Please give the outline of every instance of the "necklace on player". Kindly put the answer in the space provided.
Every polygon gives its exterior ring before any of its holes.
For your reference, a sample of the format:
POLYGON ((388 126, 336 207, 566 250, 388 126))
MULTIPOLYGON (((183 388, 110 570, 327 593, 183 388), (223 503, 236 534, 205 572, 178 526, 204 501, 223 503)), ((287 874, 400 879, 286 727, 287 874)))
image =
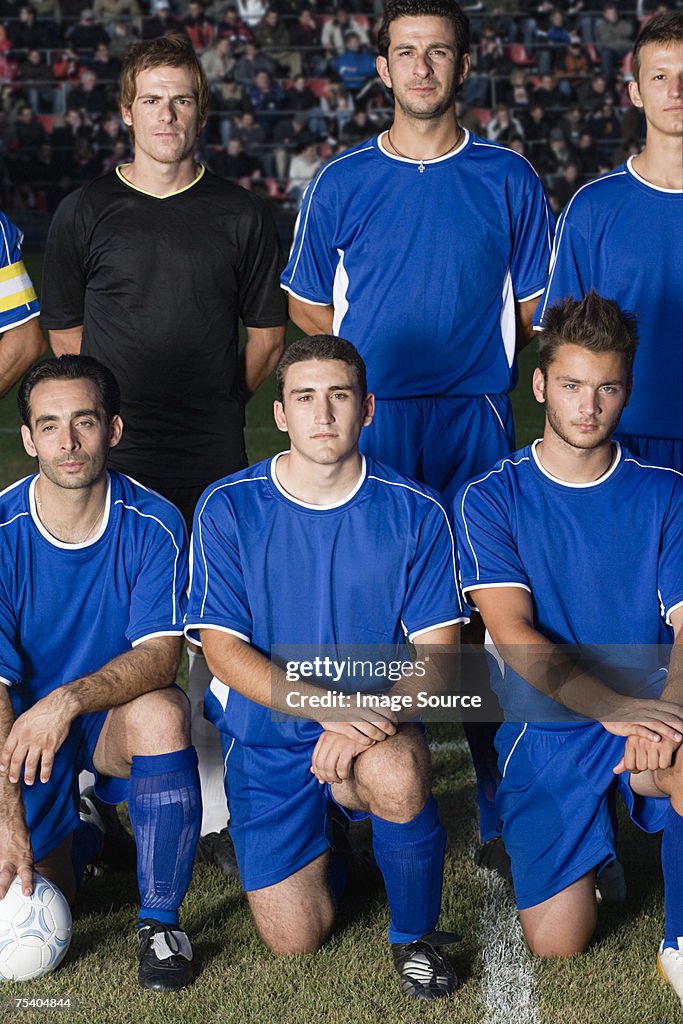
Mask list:
POLYGON ((50 528, 45 518, 39 493, 38 486, 35 487, 35 498, 38 515, 42 523, 51 535, 64 543, 82 544, 88 541, 91 537, 104 512, 106 501, 106 497, 103 502, 95 518, 91 524, 85 536, 77 539, 69 538, 65 537, 63 531, 60 532, 50 528))
MULTIPOLYGON (((455 142, 444 152, 432 158, 427 158, 428 162, 441 159, 454 150, 460 141, 460 129, 458 129, 455 142)), ((414 160, 414 158, 408 156, 399 150, 391 138, 390 129, 387 132, 387 140, 397 155, 405 159, 414 160)), ((424 173, 425 169, 425 160, 421 158, 418 162, 418 169, 420 174, 424 173)))

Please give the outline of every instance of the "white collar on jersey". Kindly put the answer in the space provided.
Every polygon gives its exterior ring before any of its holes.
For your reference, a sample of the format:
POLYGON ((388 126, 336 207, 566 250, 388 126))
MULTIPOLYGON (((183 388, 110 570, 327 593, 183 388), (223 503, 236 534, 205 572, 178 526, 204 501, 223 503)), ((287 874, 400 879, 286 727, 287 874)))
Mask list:
POLYGON ((557 477, 550 473, 542 464, 537 452, 537 447, 543 439, 539 438, 532 443, 531 448, 533 459, 540 472, 547 478, 553 482, 567 488, 576 489, 583 489, 595 487, 603 483, 613 474, 620 462, 622 451, 619 442, 614 440, 612 442, 613 450, 614 454, 611 462, 605 473, 595 480, 583 483, 567 481, 557 477))

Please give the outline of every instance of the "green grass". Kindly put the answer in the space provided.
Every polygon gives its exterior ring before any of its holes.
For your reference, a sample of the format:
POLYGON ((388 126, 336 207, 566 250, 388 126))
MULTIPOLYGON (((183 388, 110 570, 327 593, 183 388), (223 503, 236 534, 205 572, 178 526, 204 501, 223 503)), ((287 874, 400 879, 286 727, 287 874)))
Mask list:
MULTIPOLYGON (((357 883, 342 910, 337 930, 325 948, 314 957, 274 958, 256 939, 240 888, 210 868, 198 867, 181 919, 192 938, 201 975, 189 991, 166 997, 140 992, 137 986, 134 926, 138 897, 134 877, 112 874, 85 882, 78 902, 74 937, 69 958, 56 974, 33 984, 0 986, 0 996, 71 996, 79 1000, 79 1010, 63 1014, 0 1014, 0 1023, 32 1019, 79 1024, 202 1024, 211 1020, 226 1024, 401 1024, 442 1022, 464 1024, 500 1024, 487 1015, 482 996, 481 914, 492 893, 490 879, 473 868, 471 853, 475 835, 474 785, 468 755, 460 748, 434 752, 434 786, 449 835, 444 883, 443 926, 461 933, 464 941, 452 951, 462 986, 454 998, 434 1004, 412 1004, 401 998, 386 944, 387 912, 382 894, 357 883)), ((681 1018, 677 1000, 655 975, 655 953, 661 935, 663 912, 657 841, 640 833, 626 820, 622 826, 622 851, 631 899, 623 910, 601 908, 598 936, 585 956, 558 963, 533 963, 539 1024, 672 1024, 681 1018)), ((270 380, 249 405, 246 437, 252 462, 278 450, 286 440, 272 425, 273 386, 270 380)), ((11 397, 0 403, 0 484, 5 485, 32 470, 32 463, 21 451, 16 410, 11 397)), ((542 417, 528 386, 535 353, 525 352, 520 367, 521 384, 513 398, 520 445, 539 435, 542 417)), ((429 731, 437 740, 461 740, 458 726, 434 725, 429 731)), ((35 281, 40 278, 40 260, 28 260, 35 281)), ((533 1024, 521 1015, 518 1024, 533 1024)))

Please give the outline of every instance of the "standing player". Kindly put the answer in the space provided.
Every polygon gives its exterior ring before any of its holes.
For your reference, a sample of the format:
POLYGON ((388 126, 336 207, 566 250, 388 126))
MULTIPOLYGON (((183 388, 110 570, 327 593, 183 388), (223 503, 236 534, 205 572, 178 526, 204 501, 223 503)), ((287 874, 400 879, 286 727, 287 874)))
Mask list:
MULTIPOLYGON (((464 480, 489 466, 514 447, 514 431, 508 394, 516 380, 515 351, 527 342, 536 303, 546 281, 551 241, 551 216, 540 180, 525 157, 473 135, 456 122, 455 97, 470 69, 469 22, 455 0, 389 0, 379 34, 378 74, 395 99, 395 118, 390 130, 326 163, 306 192, 283 285, 289 294, 290 317, 305 331, 341 334, 357 345, 368 367, 368 376, 377 397, 374 427, 363 435, 363 451, 440 491, 448 504, 464 480)), ((496 839, 499 823, 493 801, 496 781, 491 729, 471 724, 466 729, 477 771, 482 842, 496 839)))
POLYGON ((221 733, 226 757, 226 786, 240 874, 257 930, 269 949, 283 954, 318 950, 333 926, 334 903, 328 880, 327 811, 332 800, 351 818, 371 817, 375 856, 385 881, 391 916, 389 940, 405 994, 431 1000, 448 994, 457 986, 452 967, 436 947, 452 938, 433 931, 439 917, 445 837, 429 782, 429 752, 423 734, 416 725, 327 722, 273 717, 273 683, 280 679, 271 659, 280 644, 297 645, 304 659, 339 645, 378 644, 403 650, 406 636, 418 646, 455 643, 464 617, 456 579, 453 540, 446 513, 432 492, 358 453, 359 432, 372 421, 374 398, 366 392, 365 366, 351 343, 327 335, 295 341, 278 364, 275 421, 290 436, 291 450, 216 483, 205 492, 196 509, 193 536, 193 571, 186 629, 194 639, 198 631, 214 677, 206 704, 221 733))
POLYGON ((72 897, 86 863, 98 854, 101 838, 90 822, 79 825, 77 774, 83 768, 96 772, 100 796, 109 802, 127 798, 138 849, 140 985, 151 990, 175 990, 192 979, 192 950, 185 933, 178 930, 178 910, 190 882, 202 814, 196 753, 190 745, 187 700, 173 685, 181 648, 183 599, 187 579, 185 529, 173 505, 117 472, 107 473, 107 456, 122 434, 117 383, 107 369, 89 358, 69 356, 37 364, 23 379, 19 392, 22 440, 27 453, 38 460, 38 474, 20 481, 0 494, 0 682, 0 793, 0 898, 16 874, 29 894, 33 864, 72 897))
POLYGON ((568 204, 559 221, 549 280, 537 314, 537 326, 543 328, 545 311, 568 294, 580 299, 592 288, 638 315, 640 345, 635 366, 635 393, 620 422, 618 436, 633 451, 649 461, 683 471, 683 360, 681 356, 681 325, 683 321, 683 11, 677 10, 652 17, 640 34, 635 44, 629 94, 634 105, 643 111, 646 123, 646 148, 612 172, 582 187, 568 204))
POLYGON ((683 875, 683 765, 680 752, 683 730, 683 481, 676 471, 652 467, 611 440, 630 393, 636 344, 635 320, 592 291, 580 302, 570 299, 547 311, 533 384, 536 400, 545 403, 546 421, 543 439, 507 458, 466 485, 454 503, 464 588, 478 608, 505 664, 500 694, 506 719, 496 738, 502 774, 498 797, 523 931, 533 951, 541 956, 568 956, 585 949, 596 923, 595 871, 615 856, 607 795, 615 778, 634 820, 647 831, 664 830, 662 859, 665 887, 666 923, 659 967, 683 999, 683 875), (676 639, 667 676, 660 670, 661 643, 676 639))
MULTIPOLYGON (((195 144, 207 117, 208 89, 194 50, 184 35, 170 35, 132 46, 123 65, 120 84, 122 116, 136 144, 134 161, 68 195, 54 217, 47 245, 43 297, 43 318, 55 353, 84 351, 110 367, 120 383, 126 432, 111 464, 164 494, 181 509, 189 529, 196 500, 209 482, 246 465, 243 435, 244 403, 273 369, 283 345, 286 314, 277 279, 281 258, 274 225, 260 201, 243 189, 213 176, 194 161, 195 144), (238 318, 246 325, 247 344, 238 355, 238 318)), ((201 654, 190 654, 190 694, 193 707, 193 734, 199 750, 205 808, 202 832, 214 834, 202 844, 203 855, 229 871, 230 857, 227 833, 217 834, 226 821, 220 753, 215 732, 203 722, 201 696, 210 679, 201 654)))
POLYGON ((4 214, 0 212, 0 332, 2 336, 0 343, 0 397, 4 396, 22 375, 46 350, 46 343, 38 324, 39 306, 35 290, 23 264, 21 248, 22 236, 15 226, 4 214))

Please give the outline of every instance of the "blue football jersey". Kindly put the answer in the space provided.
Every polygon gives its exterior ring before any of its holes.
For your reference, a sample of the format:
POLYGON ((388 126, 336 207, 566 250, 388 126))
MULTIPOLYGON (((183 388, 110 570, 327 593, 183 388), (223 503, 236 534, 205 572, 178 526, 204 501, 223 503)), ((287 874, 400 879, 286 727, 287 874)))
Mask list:
POLYGON ((553 221, 540 180, 525 157, 466 132, 464 141, 453 154, 423 164, 388 154, 378 137, 347 151, 324 165, 305 192, 289 262, 280 280, 290 294, 312 304, 334 304, 334 333, 354 343, 367 363, 369 387, 382 399, 507 393, 515 383, 515 301, 540 295, 547 280, 553 221))
MULTIPOLYGON (((634 681, 645 681, 660 666, 658 643, 671 642, 670 613, 683 603, 683 476, 675 471, 646 465, 618 445, 612 466, 600 480, 589 484, 571 484, 554 478, 541 466, 534 443, 498 463, 494 468, 469 482, 457 495, 454 510, 464 592, 497 587, 519 587, 531 592, 535 626, 544 637, 558 644, 596 647, 595 657, 635 673, 634 681)), ((507 668, 498 695, 508 719, 542 721, 563 718, 561 708, 507 668)))
POLYGON ((541 329, 545 310, 568 295, 581 299, 591 288, 638 316, 639 346, 635 361, 633 394, 621 417, 619 432, 637 437, 683 439, 683 236, 683 193, 650 185, 633 170, 631 158, 626 164, 581 188, 567 205, 558 222, 549 279, 534 322, 541 329))
MULTIPOLYGON (((435 493, 370 459, 364 459, 361 477, 350 496, 332 506, 312 506, 294 499, 280 487, 276 473, 277 456, 211 485, 198 502, 193 526, 191 585, 185 632, 196 642, 200 627, 228 631, 250 643, 268 658, 276 645, 301 645, 302 657, 307 659, 312 649, 338 645, 401 645, 434 628, 468 619, 458 587, 454 539, 448 516, 435 493)), ((206 703, 207 714, 220 729, 248 745, 285 746, 317 737, 319 724, 294 718, 276 721, 271 711, 230 690, 230 679, 213 681, 206 703)))
POLYGON ((0 333, 17 326, 39 315, 40 309, 36 293, 22 260, 21 245, 24 237, 16 227, 4 214, 0 212, 0 333))
POLYGON ((36 512, 34 491, 36 476, 24 479, 0 494, 0 679, 8 685, 16 716, 56 687, 99 669, 109 661, 150 637, 182 634, 187 582, 187 543, 185 527, 179 512, 171 503, 119 473, 111 472, 102 522, 98 534, 83 544, 64 544, 47 533, 36 512))

